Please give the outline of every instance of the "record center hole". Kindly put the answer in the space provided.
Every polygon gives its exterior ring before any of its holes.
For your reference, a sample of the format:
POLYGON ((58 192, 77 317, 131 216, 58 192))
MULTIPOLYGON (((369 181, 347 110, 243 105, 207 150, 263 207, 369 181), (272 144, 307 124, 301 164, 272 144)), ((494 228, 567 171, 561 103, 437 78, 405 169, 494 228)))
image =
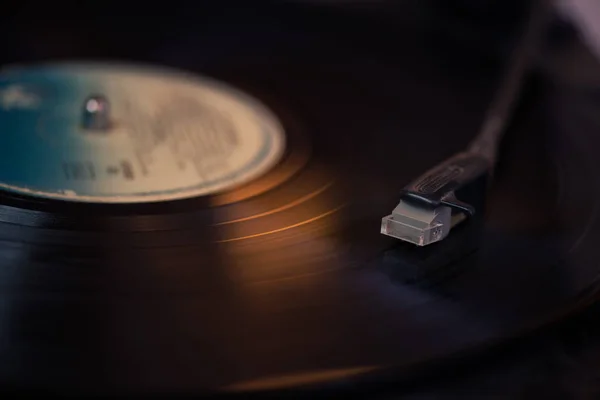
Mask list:
POLYGON ((99 132, 108 132, 113 126, 110 109, 110 104, 107 98, 101 95, 92 95, 86 99, 83 106, 82 119, 82 125, 84 129, 99 132))

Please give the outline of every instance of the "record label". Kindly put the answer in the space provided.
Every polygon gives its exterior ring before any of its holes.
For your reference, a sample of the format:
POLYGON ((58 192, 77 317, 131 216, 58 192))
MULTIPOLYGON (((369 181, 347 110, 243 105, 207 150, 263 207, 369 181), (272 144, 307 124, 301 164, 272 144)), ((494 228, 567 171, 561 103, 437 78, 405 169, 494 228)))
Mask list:
POLYGON ((233 88, 210 79, 157 69, 95 64, 58 64, 8 69, 0 73, 0 188, 31 196, 88 202, 132 203, 174 200, 222 192, 257 178, 276 164, 283 152, 285 141, 283 129, 276 116, 257 100, 233 88))

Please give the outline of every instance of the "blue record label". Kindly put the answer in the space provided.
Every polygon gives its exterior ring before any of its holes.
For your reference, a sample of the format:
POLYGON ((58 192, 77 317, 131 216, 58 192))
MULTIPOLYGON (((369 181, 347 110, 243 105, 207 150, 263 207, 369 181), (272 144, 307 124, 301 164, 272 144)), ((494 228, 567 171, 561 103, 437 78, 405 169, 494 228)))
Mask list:
POLYGON ((32 196, 86 202, 134 203, 173 200, 222 192, 257 178, 275 165, 283 153, 285 138, 281 123, 267 108, 255 99, 228 86, 210 79, 157 69, 109 65, 58 64, 6 69, 0 75, 0 189, 32 196))

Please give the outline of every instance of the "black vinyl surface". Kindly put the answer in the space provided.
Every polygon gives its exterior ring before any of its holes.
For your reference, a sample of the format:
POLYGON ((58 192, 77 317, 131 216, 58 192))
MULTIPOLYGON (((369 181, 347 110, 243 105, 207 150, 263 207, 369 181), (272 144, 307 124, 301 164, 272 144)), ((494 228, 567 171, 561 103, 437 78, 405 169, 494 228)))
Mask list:
MULTIPOLYGON (((2 195, 0 220, 0 383, 8 390, 35 390, 65 393, 166 393, 185 394, 290 388, 410 379, 412 372, 457 355, 474 353, 552 322, 585 305, 599 269, 596 260, 598 189, 595 125, 571 115, 581 94, 564 85, 549 84, 548 76, 539 76, 526 90, 527 103, 505 143, 483 226, 466 225, 440 244, 419 250, 379 235, 380 219, 397 204, 399 190, 421 172, 466 146, 476 133, 495 89, 504 56, 431 31, 415 21, 398 22, 384 13, 341 13, 287 4, 246 6, 230 3, 195 10, 173 8, 172 15, 137 16, 135 30, 130 16, 110 15, 103 9, 63 22, 27 23, 22 10, 9 20, 15 36, 4 62, 31 62, 50 59, 113 59, 173 66, 218 78, 247 91, 267 104, 283 121, 290 142, 284 161, 258 181, 219 196, 138 207, 69 205, 2 195)), ((433 18, 434 13, 414 6, 420 18, 433 18)))

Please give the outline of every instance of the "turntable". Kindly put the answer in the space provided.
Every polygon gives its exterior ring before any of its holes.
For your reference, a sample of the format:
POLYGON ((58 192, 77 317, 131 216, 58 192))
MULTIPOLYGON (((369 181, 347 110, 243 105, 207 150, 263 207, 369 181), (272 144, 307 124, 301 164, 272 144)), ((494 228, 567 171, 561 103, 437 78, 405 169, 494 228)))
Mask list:
POLYGON ((16 40, 2 58, 5 64, 0 74, 0 304, 0 383, 5 391, 70 394, 190 394, 370 388, 406 382, 434 367, 476 354, 561 319, 590 303, 595 295, 598 222, 596 135, 577 134, 570 123, 583 120, 583 95, 571 85, 548 85, 552 71, 532 69, 550 14, 533 14, 525 34, 486 53, 477 43, 441 35, 443 24, 427 28, 420 21, 436 18, 436 1, 391 6, 387 11, 327 8, 288 2, 230 3, 173 9, 159 16, 139 16, 139 28, 132 30, 129 16, 115 16, 95 7, 58 26, 47 21, 24 26, 25 14, 17 12, 4 26, 15 31, 16 40))

